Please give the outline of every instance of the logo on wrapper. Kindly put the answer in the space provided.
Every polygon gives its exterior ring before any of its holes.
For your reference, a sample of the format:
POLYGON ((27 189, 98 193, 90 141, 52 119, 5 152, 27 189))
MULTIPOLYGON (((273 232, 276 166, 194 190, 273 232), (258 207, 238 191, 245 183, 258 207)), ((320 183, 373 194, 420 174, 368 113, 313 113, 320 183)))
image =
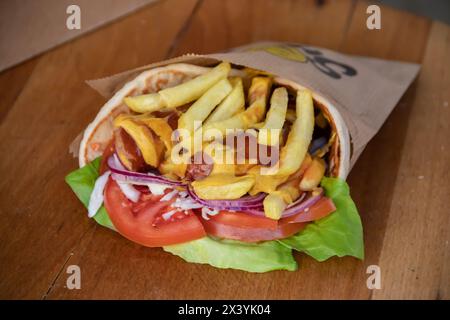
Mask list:
POLYGON ((81 28, 81 10, 79 6, 77 5, 69 5, 66 10, 66 13, 69 15, 66 20, 66 26, 68 30, 80 30, 81 28))
POLYGON ((326 57, 322 51, 316 48, 292 44, 293 45, 271 45, 254 47, 247 50, 250 51, 263 51, 281 58, 302 63, 310 63, 320 72, 334 79, 339 79, 343 76, 347 76, 351 77, 357 75, 357 70, 353 67, 326 57))

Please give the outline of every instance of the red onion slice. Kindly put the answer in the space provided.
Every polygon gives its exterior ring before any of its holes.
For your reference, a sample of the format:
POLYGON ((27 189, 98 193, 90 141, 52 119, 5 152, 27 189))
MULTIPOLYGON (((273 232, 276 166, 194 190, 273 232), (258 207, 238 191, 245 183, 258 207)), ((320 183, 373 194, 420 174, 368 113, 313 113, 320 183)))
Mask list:
POLYGON ((304 211, 314 205, 319 200, 323 197, 323 189, 320 189, 320 193, 316 195, 312 195, 306 199, 302 201, 298 201, 294 202, 292 206, 288 207, 282 214, 282 218, 286 218, 304 211))
POLYGON ((182 186, 186 185, 182 182, 173 180, 167 178, 150 173, 142 173, 129 171, 124 168, 118 159, 116 154, 108 159, 108 165, 112 172, 116 175, 121 175, 115 177, 122 181, 137 184, 157 183, 161 184, 165 184, 173 186, 182 186))
POLYGON ((234 200, 207 200, 199 198, 193 189, 189 184, 187 190, 190 197, 199 203, 207 207, 215 209, 224 210, 244 211, 249 209, 254 210, 259 210, 263 209, 263 204, 262 202, 266 195, 267 194, 261 193, 255 196, 247 196, 240 199, 234 200))
MULTIPOLYGON (((310 196, 305 200, 306 193, 302 194, 298 199, 287 207, 283 212, 281 218, 285 218, 302 212, 314 205, 315 203, 323 197, 323 189, 320 189, 319 194, 310 196)), ((241 211, 256 216, 265 217, 265 213, 263 207, 262 209, 250 208, 241 211)))
POLYGON ((287 209, 296 205, 302 201, 303 201, 306 196, 306 192, 303 192, 297 200, 287 206, 286 209, 287 209))

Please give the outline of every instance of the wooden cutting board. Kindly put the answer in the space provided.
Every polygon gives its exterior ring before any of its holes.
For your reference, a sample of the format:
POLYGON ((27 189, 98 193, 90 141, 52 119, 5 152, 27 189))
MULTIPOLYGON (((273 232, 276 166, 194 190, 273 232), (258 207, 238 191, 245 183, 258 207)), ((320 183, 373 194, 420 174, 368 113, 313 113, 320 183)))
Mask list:
POLYGON ((266 299, 344 298, 359 299, 407 298, 450 299, 449 200, 450 192, 450 93, 450 67, 450 26, 386 7, 382 7, 382 29, 371 31, 366 28, 366 1, 214 0, 165 0, 150 5, 127 17, 63 45, 0 74, 0 144, 2 153, 0 166, 0 298, 60 299, 99 298, 195 299, 200 298, 266 299), (254 274, 187 263, 159 249, 148 249, 130 242, 88 219, 85 210, 64 181, 64 176, 77 167, 77 161, 68 152, 69 145, 94 117, 104 100, 84 84, 84 80, 97 78, 188 52, 210 53, 257 40, 289 41, 326 47, 347 53, 422 63, 422 71, 377 135, 369 144, 349 176, 351 191, 363 220, 366 255, 364 262, 351 258, 336 258, 320 263, 302 254, 296 254, 301 269, 296 272, 279 271, 263 274, 254 274), (366 287, 366 268, 375 264, 381 269, 381 290, 371 290, 366 287), (67 269, 72 264, 81 268, 81 290, 66 289, 67 269))

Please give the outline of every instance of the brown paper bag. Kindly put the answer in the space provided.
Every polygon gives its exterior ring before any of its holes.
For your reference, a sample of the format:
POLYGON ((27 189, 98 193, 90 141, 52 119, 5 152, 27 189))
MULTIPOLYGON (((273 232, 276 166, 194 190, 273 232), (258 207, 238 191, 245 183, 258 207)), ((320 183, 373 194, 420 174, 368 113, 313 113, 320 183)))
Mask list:
POLYGON ((293 44, 269 42, 259 42, 230 50, 229 52, 204 55, 190 54, 152 64, 101 79, 86 81, 89 85, 105 97, 109 98, 127 82, 145 70, 174 63, 188 63, 205 66, 215 64, 220 60, 228 61, 236 65, 248 67, 264 71, 293 81, 316 92, 330 101, 339 111, 349 131, 352 148, 352 152, 350 160, 350 168, 352 167, 368 142, 374 136, 418 73, 420 66, 416 64, 341 54, 327 49, 297 44, 293 44))

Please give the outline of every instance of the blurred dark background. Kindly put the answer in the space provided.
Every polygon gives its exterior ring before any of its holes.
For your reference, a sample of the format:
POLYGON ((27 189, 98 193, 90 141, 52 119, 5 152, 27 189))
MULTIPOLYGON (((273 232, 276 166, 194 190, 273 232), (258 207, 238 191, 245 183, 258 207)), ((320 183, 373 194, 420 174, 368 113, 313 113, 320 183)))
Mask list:
POLYGON ((423 15, 435 20, 439 20, 444 22, 450 24, 450 0, 380 0, 376 2, 383 4, 388 5, 415 13, 419 15, 423 15))

